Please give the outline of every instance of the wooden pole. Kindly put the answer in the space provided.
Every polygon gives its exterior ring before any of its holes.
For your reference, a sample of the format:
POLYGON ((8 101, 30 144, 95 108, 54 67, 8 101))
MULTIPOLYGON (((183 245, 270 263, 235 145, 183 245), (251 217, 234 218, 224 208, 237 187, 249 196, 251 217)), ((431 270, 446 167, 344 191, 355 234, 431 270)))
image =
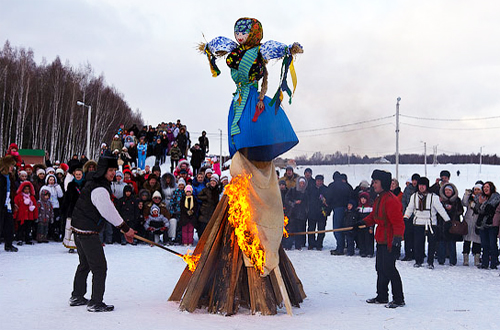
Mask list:
POLYGON ((290 300, 283 280, 279 266, 278 266, 274 268, 274 270, 280 291, 284 301, 287 312, 288 315, 293 316, 292 308, 290 300))
MULTIPOLYGON (((343 228, 334 229, 315 231, 300 232, 294 233, 289 233, 289 236, 300 235, 312 234, 316 234, 330 232, 336 232, 349 231, 354 229, 356 227, 345 227, 343 228)), ((358 228, 363 229, 361 228, 365 228, 368 226, 360 226, 356 228, 358 228)))
POLYGON ((183 254, 165 247, 163 245, 156 243, 155 242, 134 234, 134 238, 138 239, 149 244, 156 246, 163 249, 180 257, 183 257, 183 254))

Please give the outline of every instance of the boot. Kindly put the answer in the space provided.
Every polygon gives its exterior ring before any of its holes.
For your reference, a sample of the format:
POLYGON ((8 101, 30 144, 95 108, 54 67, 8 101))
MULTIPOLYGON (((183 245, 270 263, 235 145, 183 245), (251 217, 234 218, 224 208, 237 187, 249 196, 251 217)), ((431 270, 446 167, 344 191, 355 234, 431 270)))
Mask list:
POLYGON ((481 265, 480 258, 480 254, 474 254, 474 266, 476 266, 476 267, 481 265))
POLYGON ((465 266, 469 266, 469 254, 467 253, 463 253, 463 265, 465 266))

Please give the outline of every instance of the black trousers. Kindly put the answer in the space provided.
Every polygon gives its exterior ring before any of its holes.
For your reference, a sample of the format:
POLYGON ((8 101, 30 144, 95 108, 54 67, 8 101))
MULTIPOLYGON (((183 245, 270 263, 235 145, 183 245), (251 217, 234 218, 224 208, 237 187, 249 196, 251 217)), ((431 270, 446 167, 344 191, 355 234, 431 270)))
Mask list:
POLYGON ((9 213, 6 206, 4 206, 0 208, 0 236, 2 236, 3 234, 5 244, 4 245, 5 248, 9 248, 12 247, 13 238, 14 232, 14 222, 13 218, 12 213, 9 213))
POLYGON ((415 257, 414 253, 415 255, 414 247, 415 249, 414 235, 414 231, 413 216, 409 218, 411 219, 405 219, 404 223, 405 225, 404 238, 404 242, 405 258, 412 259, 415 257))
POLYGON ((415 225, 413 230, 414 232, 414 251, 415 263, 422 264, 424 260, 425 250, 425 244, 426 236, 428 241, 427 262, 429 265, 433 265, 434 261, 434 256, 436 251, 437 241, 436 237, 438 229, 438 226, 432 226, 433 234, 429 231, 425 232, 425 226, 421 225, 415 225))
POLYGON ((395 264, 399 255, 399 251, 389 251, 387 245, 383 244, 377 244, 376 260, 377 282, 377 296, 378 300, 388 300, 388 287, 390 282, 394 301, 398 303, 404 302, 404 298, 401 278, 395 264))
MULTIPOLYGON (((319 248, 323 248, 323 242, 325 235, 325 233, 321 233, 316 235, 314 234, 309 234, 308 237, 308 246, 310 247, 319 248)), ((309 218, 308 221, 308 231, 318 231, 325 230, 326 224, 326 219, 313 219, 309 218)))
POLYGON ((102 245, 98 234, 92 235, 83 235, 75 234, 75 241, 79 258, 79 264, 75 273, 72 296, 79 297, 83 297, 87 291, 87 278, 90 271, 92 272, 92 294, 89 304, 96 304, 102 302, 105 289, 105 284, 107 269, 107 264, 102 245))

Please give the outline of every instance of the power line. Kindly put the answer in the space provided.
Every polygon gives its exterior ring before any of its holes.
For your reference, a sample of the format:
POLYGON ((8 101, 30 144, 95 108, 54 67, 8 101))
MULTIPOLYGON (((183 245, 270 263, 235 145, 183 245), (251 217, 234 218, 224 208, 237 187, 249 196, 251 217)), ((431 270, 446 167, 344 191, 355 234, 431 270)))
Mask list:
POLYGON ((327 135, 334 134, 348 133, 349 132, 364 130, 378 127, 390 125, 393 125, 393 123, 385 123, 383 124, 375 125, 364 127, 356 128, 348 130, 345 130, 337 132, 330 132, 317 134, 309 135, 305 135, 301 137, 311 137, 327 135))
POLYGON ((301 133, 315 131, 319 131, 333 129, 340 128, 367 123, 371 123, 373 122, 391 118, 395 116, 396 115, 391 115, 389 116, 383 117, 367 120, 362 121, 353 123, 344 124, 330 127, 322 128, 309 129, 307 130, 296 131, 296 133, 301 133))
POLYGON ((428 126, 411 124, 402 122, 400 123, 407 126, 418 127, 418 128, 431 129, 440 130, 459 131, 466 131, 464 130, 470 131, 483 130, 500 129, 500 126, 493 127, 489 127, 469 128, 452 128, 436 127, 432 127, 428 126))
POLYGON ((447 121, 445 122, 454 121, 478 121, 482 120, 499 119, 500 117, 500 116, 481 117, 471 118, 452 118, 446 119, 438 118, 420 117, 408 115, 400 114, 401 117, 403 117, 420 120, 435 121, 447 121))

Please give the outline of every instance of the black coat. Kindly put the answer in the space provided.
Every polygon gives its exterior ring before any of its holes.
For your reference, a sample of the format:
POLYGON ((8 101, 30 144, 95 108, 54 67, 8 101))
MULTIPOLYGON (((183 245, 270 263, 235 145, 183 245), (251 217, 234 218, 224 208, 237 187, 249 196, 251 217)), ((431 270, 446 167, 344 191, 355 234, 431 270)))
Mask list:
POLYGON ((340 207, 346 207, 348 202, 351 198, 353 193, 353 189, 348 184, 344 182, 337 178, 335 181, 328 185, 328 193, 327 204, 333 209, 340 207))
POLYGON ((181 200, 180 204, 181 212, 180 217, 179 226, 184 226, 190 223, 194 225, 195 226, 197 222, 196 215, 197 203, 196 198, 193 197, 193 205, 191 209, 193 211, 191 215, 189 213, 188 215, 188 210, 185 206, 185 204, 186 196, 184 195, 181 200))
POLYGON ((124 196, 116 201, 116 207, 118 211, 123 219, 131 228, 135 229, 139 227, 139 214, 140 212, 138 206, 138 201, 133 194, 129 197, 124 196))
POLYGON ((322 220, 326 218, 325 214, 330 213, 331 209, 323 203, 323 198, 327 198, 328 193, 328 189, 325 184, 317 188, 314 182, 313 186, 308 186, 307 192, 308 194, 308 204, 309 208, 308 213, 308 218, 316 220, 322 220))
POLYGON ((343 220, 343 227, 352 227, 356 225, 360 218, 360 215, 356 208, 354 208, 350 210, 346 209, 343 220))
POLYGON ((298 191, 296 187, 289 189, 286 195, 285 199, 287 206, 289 217, 295 219, 300 219, 304 220, 307 219, 308 203, 308 197, 305 190, 304 192, 298 191), (301 201, 300 204, 295 203, 298 201, 301 201))
POLYGON ((64 218, 68 217, 72 217, 73 210, 80 195, 81 191, 85 185, 85 181, 84 180, 80 186, 73 180, 68 185, 66 193, 65 192, 61 210, 64 218))
POLYGON ((198 194, 198 198, 202 203, 199 212, 199 222, 208 223, 219 201, 219 197, 220 191, 218 186, 214 187, 214 188, 209 185, 205 188, 198 194))
POLYGON ((199 168, 204 159, 204 154, 202 149, 197 149, 194 147, 193 146, 190 150, 192 155, 191 158, 190 164, 194 167, 192 168, 199 168))

